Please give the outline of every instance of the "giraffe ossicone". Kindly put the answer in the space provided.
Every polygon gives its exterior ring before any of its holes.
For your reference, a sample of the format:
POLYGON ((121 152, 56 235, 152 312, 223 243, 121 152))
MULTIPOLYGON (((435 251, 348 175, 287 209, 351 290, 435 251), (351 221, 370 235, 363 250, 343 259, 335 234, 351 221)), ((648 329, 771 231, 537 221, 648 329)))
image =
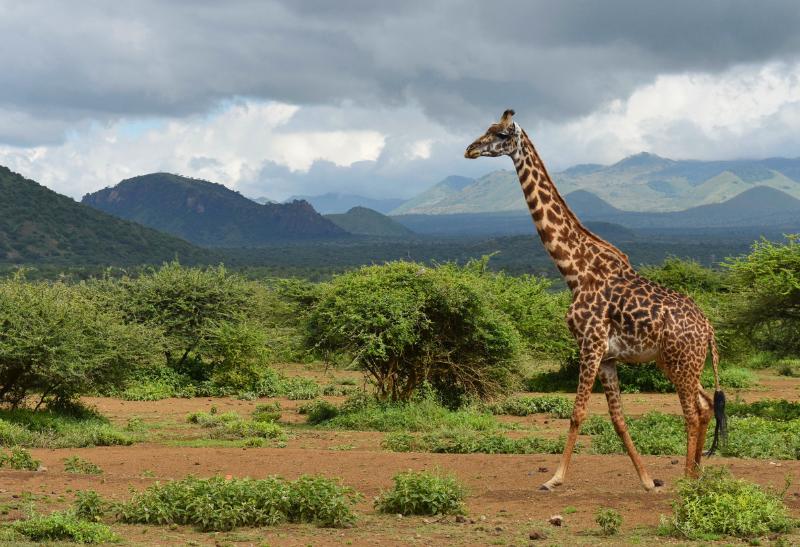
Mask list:
POLYGON ((581 361, 577 394, 564 451, 556 473, 541 488, 548 491, 564 482, 580 426, 587 414, 587 405, 595 379, 599 376, 607 398, 611 420, 646 490, 663 485, 663 481, 650 477, 632 441, 624 419, 616 366, 618 362, 633 363, 655 362, 676 388, 686 423, 687 438, 686 475, 696 476, 703 452, 707 428, 713 414, 716 424, 711 454, 725 434, 724 395, 719 385, 718 354, 713 328, 693 299, 641 277, 631 265, 627 255, 583 226, 559 193, 528 135, 513 119, 514 111, 509 109, 465 150, 465 158, 508 156, 513 160, 523 193, 541 241, 572 292, 572 303, 566 317, 567 324, 579 347, 581 361), (710 346, 715 383, 715 393, 713 399, 701 387, 700 378, 710 346))

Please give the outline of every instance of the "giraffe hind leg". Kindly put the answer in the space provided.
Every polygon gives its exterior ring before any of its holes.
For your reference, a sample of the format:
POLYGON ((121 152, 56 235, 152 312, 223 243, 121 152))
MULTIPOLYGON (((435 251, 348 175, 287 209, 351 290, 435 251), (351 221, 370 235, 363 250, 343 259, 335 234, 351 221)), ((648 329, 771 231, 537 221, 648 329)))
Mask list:
POLYGON ((701 458, 703 454, 708 427, 712 417, 714 408, 712 398, 706 394, 701 385, 698 388, 697 404, 696 404, 699 417, 698 432, 698 439, 694 457, 695 461, 695 466, 699 468, 701 462, 701 458))
POLYGON ((627 427, 622 410, 622 403, 616 365, 615 361, 605 361, 601 364, 599 375, 607 399, 611 421, 627 452, 630 457, 644 488, 649 491, 658 486, 663 486, 663 481, 658 480, 654 481, 645 468, 641 458, 633 442, 627 427))

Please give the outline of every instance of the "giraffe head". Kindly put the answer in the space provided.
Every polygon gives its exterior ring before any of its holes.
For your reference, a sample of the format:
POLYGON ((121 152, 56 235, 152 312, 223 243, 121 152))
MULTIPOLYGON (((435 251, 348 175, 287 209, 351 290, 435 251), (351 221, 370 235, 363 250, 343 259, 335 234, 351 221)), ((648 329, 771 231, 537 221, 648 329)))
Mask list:
POLYGON ((509 109, 504 112, 499 122, 491 125, 485 133, 471 144, 465 151, 465 158, 472 159, 482 156, 488 156, 492 157, 504 155, 514 156, 520 145, 521 128, 513 121, 514 110, 509 109))

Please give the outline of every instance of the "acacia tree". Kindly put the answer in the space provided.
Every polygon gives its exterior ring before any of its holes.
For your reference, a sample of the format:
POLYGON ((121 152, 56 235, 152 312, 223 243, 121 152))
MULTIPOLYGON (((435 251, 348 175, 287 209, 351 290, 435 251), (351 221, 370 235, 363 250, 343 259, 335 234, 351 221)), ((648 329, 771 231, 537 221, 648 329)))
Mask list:
POLYGON ((521 340, 509 317, 495 306, 485 293, 479 272, 449 265, 432 268, 409 262, 395 262, 380 266, 364 267, 337 277, 323 289, 309 316, 307 326, 308 342, 318 350, 349 354, 353 360, 375 383, 380 398, 406 401, 423 382, 428 382, 448 400, 453 401, 465 394, 486 397, 507 389, 515 372, 521 340))
POLYGON ((125 325, 119 315, 99 307, 82 291, 62 283, 28 282, 19 274, 14 277, 0 282, 0 401, 16 406, 32 393, 40 395, 38 405, 47 400, 65 402, 79 395, 120 385, 140 367, 150 362, 157 350, 159 337, 146 327, 138 325, 125 325))
POLYGON ((785 243, 776 243, 763 239, 755 243, 749 255, 728 260, 726 266, 730 272, 732 283, 737 292, 730 320, 733 326, 749 334, 758 345, 765 349, 785 354, 800 354, 800 234, 788 236, 785 243))

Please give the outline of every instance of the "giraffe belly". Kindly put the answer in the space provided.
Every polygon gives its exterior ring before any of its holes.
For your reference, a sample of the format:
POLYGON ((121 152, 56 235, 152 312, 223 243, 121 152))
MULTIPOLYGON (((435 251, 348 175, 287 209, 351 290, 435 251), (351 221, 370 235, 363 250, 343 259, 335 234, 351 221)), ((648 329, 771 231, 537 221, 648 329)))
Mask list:
POLYGON ((622 362, 633 363, 642 363, 652 361, 655 359, 658 353, 658 349, 656 345, 624 336, 613 335, 608 338, 608 347, 603 359, 615 359, 622 362))

